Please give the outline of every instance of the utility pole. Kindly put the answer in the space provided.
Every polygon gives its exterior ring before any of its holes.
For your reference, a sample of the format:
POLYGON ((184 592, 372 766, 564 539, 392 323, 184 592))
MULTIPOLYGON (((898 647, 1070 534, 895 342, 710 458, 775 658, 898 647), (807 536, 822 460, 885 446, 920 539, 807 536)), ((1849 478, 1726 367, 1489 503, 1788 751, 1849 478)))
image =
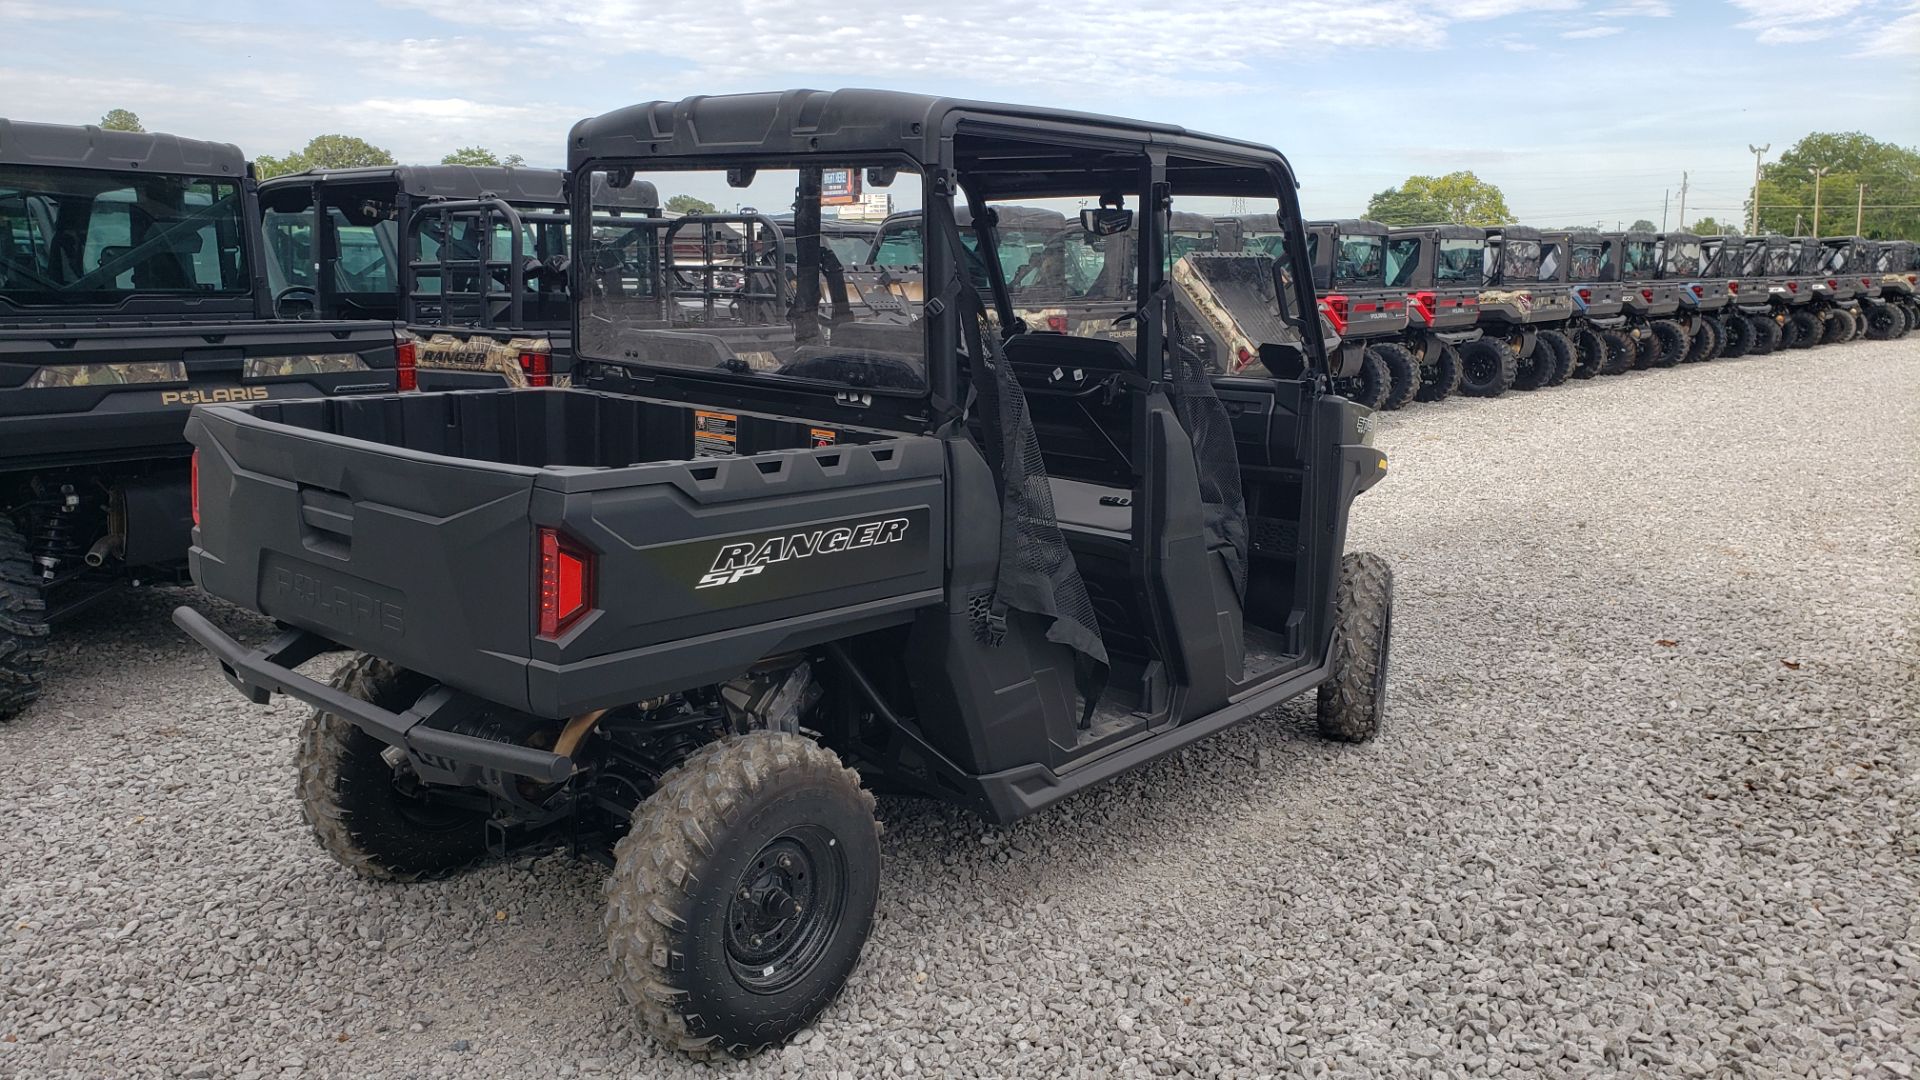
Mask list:
POLYGON ((1815 201, 1813 211, 1813 224, 1811 237, 1815 239, 1819 238, 1821 202, 1821 182, 1824 176, 1830 171, 1830 167, 1823 167, 1811 169, 1815 182, 1815 201))
POLYGON ((1683 170, 1683 180, 1680 191, 1679 210, 1677 228, 1682 231, 1686 230, 1685 219, 1685 209, 1689 183, 1689 173, 1683 170))
POLYGON ((1754 154, 1756 159, 1754 177, 1752 205, 1748 230, 1749 235, 1758 234, 1759 200, 1758 187, 1761 179, 1763 155, 1770 149, 1770 144, 1763 145, 1758 147, 1749 144, 1749 151, 1754 154))
POLYGON ((1863 234, 1864 194, 1865 184, 1861 183, 1858 187, 1856 214, 1856 229, 1853 235, 1858 236, 1863 234))
POLYGON ((1669 204, 1671 196, 1671 190, 1670 188, 1663 191, 1663 213, 1661 225, 1661 232, 1664 233, 1667 229, 1669 204))

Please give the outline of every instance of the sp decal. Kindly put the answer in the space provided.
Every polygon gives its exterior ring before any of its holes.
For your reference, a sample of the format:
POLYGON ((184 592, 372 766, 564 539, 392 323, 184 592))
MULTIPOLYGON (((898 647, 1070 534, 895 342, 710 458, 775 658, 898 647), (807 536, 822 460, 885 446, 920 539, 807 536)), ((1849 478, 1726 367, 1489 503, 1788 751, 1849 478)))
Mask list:
POLYGON ((770 566, 797 560, 845 553, 901 541, 907 536, 910 521, 902 516, 847 526, 839 526, 771 537, 764 540, 727 543, 720 548, 709 571, 702 575, 696 588, 703 589, 731 585, 760 574, 770 566))

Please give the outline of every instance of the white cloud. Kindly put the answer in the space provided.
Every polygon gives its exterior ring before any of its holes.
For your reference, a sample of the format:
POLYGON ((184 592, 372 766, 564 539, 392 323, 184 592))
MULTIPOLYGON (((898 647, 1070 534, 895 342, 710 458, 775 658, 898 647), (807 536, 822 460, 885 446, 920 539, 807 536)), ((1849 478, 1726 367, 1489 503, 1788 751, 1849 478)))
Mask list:
POLYGON ((1920 56, 1920 2, 1911 6, 1910 13, 1865 31, 1863 47, 1855 53, 1860 56, 1920 56))
POLYGON ((1559 36, 1566 39, 1591 39, 1611 36, 1625 32, 1624 28, 1617 25, 1599 25, 1563 32, 1559 36))

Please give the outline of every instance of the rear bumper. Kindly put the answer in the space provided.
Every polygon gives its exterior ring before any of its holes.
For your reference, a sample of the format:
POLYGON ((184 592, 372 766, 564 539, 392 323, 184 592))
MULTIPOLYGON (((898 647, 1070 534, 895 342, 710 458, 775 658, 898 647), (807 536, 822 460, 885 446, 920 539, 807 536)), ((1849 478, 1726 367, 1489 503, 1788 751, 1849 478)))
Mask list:
POLYGON ((216 658, 227 681, 254 704, 266 704, 274 693, 286 694, 344 718, 380 742, 406 750, 423 780, 436 783, 470 784, 486 771, 526 777, 548 783, 564 782, 574 771, 572 759, 538 749, 465 735, 427 725, 429 714, 456 703, 447 691, 435 691, 421 701, 428 711, 391 712, 296 672, 294 668, 333 647, 326 639, 302 630, 288 630, 260 648, 247 650, 191 607, 181 606, 172 613, 175 624, 216 658))

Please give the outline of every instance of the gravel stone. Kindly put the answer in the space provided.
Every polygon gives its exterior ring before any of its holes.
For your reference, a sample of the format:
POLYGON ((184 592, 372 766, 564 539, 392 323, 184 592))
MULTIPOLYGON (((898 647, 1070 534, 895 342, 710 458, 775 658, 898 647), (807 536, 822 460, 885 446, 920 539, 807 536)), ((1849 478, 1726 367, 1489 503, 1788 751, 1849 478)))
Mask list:
POLYGON ((0 1076, 247 1077, 740 1076, 1909 1077, 1920 1063, 1912 1035, 1920 1007, 1920 776, 1916 775, 1920 614, 1920 337, 1626 374, 1491 400, 1451 400, 1379 416, 1390 476, 1355 505, 1350 542, 1393 563, 1398 593, 1387 733, 1368 746, 1331 745, 1315 737, 1310 698, 1005 830, 927 801, 883 799, 885 888, 866 958, 802 1045, 717 1069, 664 1052, 638 1033, 607 979, 598 869, 559 858, 524 860, 426 886, 369 885, 326 861, 299 821, 290 762, 301 705, 248 706, 165 618, 188 600, 245 641, 271 635, 265 619, 170 589, 99 608, 54 638, 46 695, 0 735, 0 1076))

